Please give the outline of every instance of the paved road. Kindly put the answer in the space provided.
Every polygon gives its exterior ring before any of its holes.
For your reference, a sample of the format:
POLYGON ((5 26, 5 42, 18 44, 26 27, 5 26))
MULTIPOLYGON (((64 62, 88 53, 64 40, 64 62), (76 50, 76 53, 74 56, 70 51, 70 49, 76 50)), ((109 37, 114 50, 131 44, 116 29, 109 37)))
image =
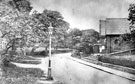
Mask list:
MULTIPOLYGON (((53 56, 52 59, 52 72, 53 76, 55 79, 60 81, 64 83, 62 84, 135 84, 135 82, 118 76, 111 74, 105 72, 94 68, 89 66, 84 65, 70 59, 69 60, 70 53, 65 53, 67 54, 58 54, 53 56)), ((25 65, 25 68, 33 67, 34 68, 40 68, 46 72, 47 73, 48 62, 48 58, 40 58, 42 62, 41 64, 37 65, 16 64, 16 65, 24 67, 25 65)))
POLYGON ((65 83, 66 84, 135 84, 135 82, 129 80, 124 78, 122 78, 118 76, 104 72, 88 66, 81 64, 70 59, 68 59, 68 56, 70 56, 70 54, 61 54, 54 56, 52 59, 52 66, 53 64, 52 69, 53 75, 56 79, 61 81, 65 83))

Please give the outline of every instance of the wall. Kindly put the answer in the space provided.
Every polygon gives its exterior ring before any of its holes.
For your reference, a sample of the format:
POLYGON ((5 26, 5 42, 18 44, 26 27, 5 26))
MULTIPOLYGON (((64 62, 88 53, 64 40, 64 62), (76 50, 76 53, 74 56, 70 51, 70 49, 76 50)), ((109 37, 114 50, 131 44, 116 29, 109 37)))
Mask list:
POLYGON ((131 44, 127 42, 123 42, 125 41, 121 42, 119 39, 119 36, 121 35, 107 35, 106 38, 107 44, 106 42, 107 53, 110 53, 120 51, 126 50, 131 48, 131 44))

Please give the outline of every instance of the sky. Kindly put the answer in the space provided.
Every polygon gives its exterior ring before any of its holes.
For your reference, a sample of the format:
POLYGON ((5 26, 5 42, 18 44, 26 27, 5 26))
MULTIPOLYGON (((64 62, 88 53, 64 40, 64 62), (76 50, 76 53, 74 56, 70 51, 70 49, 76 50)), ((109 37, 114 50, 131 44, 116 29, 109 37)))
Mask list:
POLYGON ((38 10, 36 11, 42 12, 44 9, 55 10, 60 12, 64 18, 64 20, 68 22, 69 23, 71 28, 79 28, 80 30, 91 29, 96 29, 94 30, 99 31, 99 20, 103 20, 107 18, 127 18, 128 16, 128 12, 129 4, 135 3, 135 0, 31 0, 32 2, 32 6, 35 8, 32 10, 38 10))

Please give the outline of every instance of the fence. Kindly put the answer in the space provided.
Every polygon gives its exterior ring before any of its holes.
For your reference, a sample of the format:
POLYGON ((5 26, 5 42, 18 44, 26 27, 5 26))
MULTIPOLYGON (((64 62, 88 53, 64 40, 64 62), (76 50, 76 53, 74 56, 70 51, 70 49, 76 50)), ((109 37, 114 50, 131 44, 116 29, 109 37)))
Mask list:
POLYGON ((113 56, 115 55, 119 56, 126 55, 130 55, 135 54, 135 49, 131 49, 127 50, 116 52, 108 54, 106 55, 113 56))

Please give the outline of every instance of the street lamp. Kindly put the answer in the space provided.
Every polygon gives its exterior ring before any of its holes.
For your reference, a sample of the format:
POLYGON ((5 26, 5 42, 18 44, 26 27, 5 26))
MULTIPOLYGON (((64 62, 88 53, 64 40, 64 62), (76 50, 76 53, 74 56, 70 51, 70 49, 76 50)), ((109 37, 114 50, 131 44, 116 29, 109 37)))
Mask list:
POLYGON ((48 71, 48 75, 47 76, 48 80, 53 80, 53 77, 51 75, 51 39, 52 41, 51 37, 52 39, 51 35, 52 37, 53 28, 51 23, 49 28, 48 26, 49 32, 49 58, 48 71))

